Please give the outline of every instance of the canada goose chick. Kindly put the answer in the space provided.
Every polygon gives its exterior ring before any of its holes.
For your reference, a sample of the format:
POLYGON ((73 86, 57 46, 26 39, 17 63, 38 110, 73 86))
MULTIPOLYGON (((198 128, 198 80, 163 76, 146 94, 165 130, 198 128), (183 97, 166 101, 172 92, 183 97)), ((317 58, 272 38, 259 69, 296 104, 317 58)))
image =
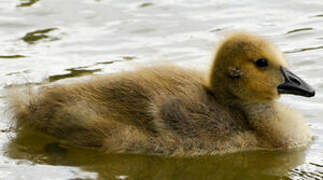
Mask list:
POLYGON ((198 72, 175 66, 162 66, 139 69, 133 72, 126 72, 95 77, 88 81, 57 85, 50 87, 41 88, 38 92, 22 93, 18 91, 11 91, 8 96, 10 105, 18 130, 30 129, 48 134, 58 138, 67 143, 78 146, 99 148, 109 152, 147 153, 156 154, 178 155, 211 154, 246 150, 288 148, 306 145, 311 139, 311 134, 303 121, 302 116, 283 106, 276 101, 280 94, 292 94, 310 97, 314 95, 314 90, 302 80, 287 69, 287 65, 281 52, 270 42, 260 37, 246 33, 237 33, 228 37, 220 45, 207 80, 198 72))

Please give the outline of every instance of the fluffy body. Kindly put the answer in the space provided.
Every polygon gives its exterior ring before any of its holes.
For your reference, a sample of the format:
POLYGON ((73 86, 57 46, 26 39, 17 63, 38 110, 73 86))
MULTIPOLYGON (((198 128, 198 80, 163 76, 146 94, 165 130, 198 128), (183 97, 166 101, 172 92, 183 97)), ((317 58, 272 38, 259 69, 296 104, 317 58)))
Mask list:
MULTIPOLYGON (((223 60, 218 56, 222 56, 220 47, 209 77, 206 77, 199 72, 172 65, 144 68, 140 68, 132 72, 125 72, 94 77, 89 80, 40 88, 38 91, 26 90, 22 93, 18 91, 10 90, 8 101, 14 116, 15 124, 18 130, 30 129, 48 134, 70 144, 83 147, 97 148, 108 152, 127 153, 142 153, 172 155, 183 155, 212 154, 247 150, 268 149, 284 149, 304 146, 310 142, 312 137, 301 115, 280 104, 275 100, 280 95, 270 89, 283 80, 281 75, 272 75, 277 71, 273 70, 269 79, 248 64, 244 67, 249 68, 244 74, 253 73, 258 73, 258 76, 271 84, 256 84, 249 79, 244 79, 232 85, 232 78, 228 78, 225 74, 230 72, 231 65, 229 60, 223 60)), ((264 42, 251 35, 245 34, 232 36, 225 42, 235 41, 245 35, 248 42, 264 42)), ((240 60, 247 56, 256 56, 257 52, 251 46, 252 55, 230 55, 234 58, 238 56, 240 60)), ((282 58, 282 54, 274 55, 271 52, 270 56, 282 58)), ((244 66, 239 63, 239 67, 242 71, 244 66)), ((281 65, 281 59, 274 63, 281 65)))

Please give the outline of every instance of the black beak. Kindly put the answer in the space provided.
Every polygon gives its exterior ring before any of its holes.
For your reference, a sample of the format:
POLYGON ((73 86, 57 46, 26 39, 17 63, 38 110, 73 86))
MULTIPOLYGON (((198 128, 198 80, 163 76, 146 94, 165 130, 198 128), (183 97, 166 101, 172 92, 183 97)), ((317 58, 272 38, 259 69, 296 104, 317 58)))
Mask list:
POLYGON ((285 81, 284 83, 279 85, 278 88, 278 92, 281 94, 290 94, 303 96, 308 97, 313 97, 315 94, 315 90, 308 84, 300 78, 286 68, 284 67, 280 67, 281 71, 285 79, 285 81))

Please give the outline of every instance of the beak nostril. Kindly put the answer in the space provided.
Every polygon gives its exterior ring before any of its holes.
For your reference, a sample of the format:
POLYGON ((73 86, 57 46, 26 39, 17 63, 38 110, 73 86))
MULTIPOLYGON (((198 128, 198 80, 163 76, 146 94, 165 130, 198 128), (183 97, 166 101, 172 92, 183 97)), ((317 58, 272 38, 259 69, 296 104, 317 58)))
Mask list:
POLYGON ((290 80, 296 84, 299 85, 301 85, 301 82, 297 79, 293 77, 290 77, 290 80))

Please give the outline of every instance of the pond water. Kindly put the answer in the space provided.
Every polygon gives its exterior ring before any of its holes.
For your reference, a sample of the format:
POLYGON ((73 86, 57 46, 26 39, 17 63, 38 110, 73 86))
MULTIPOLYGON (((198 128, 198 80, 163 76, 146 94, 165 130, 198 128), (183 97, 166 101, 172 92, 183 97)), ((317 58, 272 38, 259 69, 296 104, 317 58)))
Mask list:
POLYGON ((1 109, 0 124, 0 179, 51 179, 188 179, 323 179, 323 77, 323 2, 311 0, 304 1, 278 0, 265 2, 248 0, 243 1, 227 0, 174 0, 67 0, 0 0, 0 105, 1 109), (172 158, 153 156, 104 154, 94 151, 61 146, 50 137, 32 133, 19 137, 10 128, 10 114, 5 113, 4 90, 12 84, 29 84, 37 86, 56 81, 68 80, 76 77, 129 70, 136 65, 151 65, 161 62, 167 61, 190 67, 208 68, 217 42, 229 32, 235 30, 244 30, 256 33, 273 40, 285 54, 292 70, 316 89, 317 95, 313 98, 290 96, 282 97, 281 101, 302 112, 305 116, 315 136, 314 142, 305 149, 283 152, 248 152, 223 155, 188 158, 172 158))

